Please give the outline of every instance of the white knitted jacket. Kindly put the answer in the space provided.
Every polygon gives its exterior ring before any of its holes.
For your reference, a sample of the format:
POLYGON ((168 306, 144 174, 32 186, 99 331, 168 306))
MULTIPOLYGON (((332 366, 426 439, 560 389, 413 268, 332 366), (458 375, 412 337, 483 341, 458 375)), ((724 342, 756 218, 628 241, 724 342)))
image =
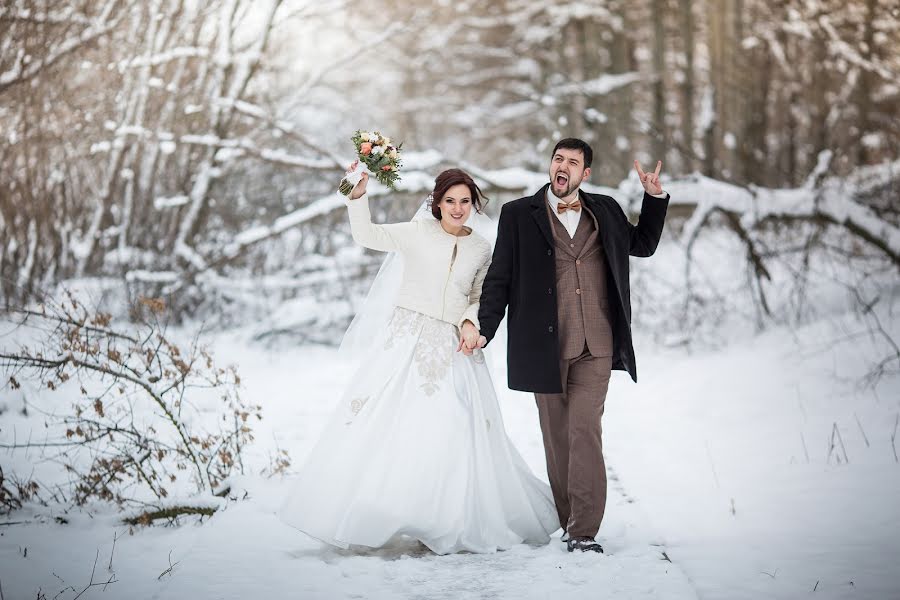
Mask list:
POLYGON ((431 218, 400 223, 379 225, 372 223, 367 194, 356 200, 347 200, 348 210, 353 239, 362 246, 379 251, 399 251, 404 258, 404 271, 401 285, 395 304, 400 307, 415 311, 461 327, 465 320, 469 320, 480 329, 477 316, 482 287, 491 259, 490 242, 473 231, 467 236, 456 236, 445 231, 438 220, 431 218))

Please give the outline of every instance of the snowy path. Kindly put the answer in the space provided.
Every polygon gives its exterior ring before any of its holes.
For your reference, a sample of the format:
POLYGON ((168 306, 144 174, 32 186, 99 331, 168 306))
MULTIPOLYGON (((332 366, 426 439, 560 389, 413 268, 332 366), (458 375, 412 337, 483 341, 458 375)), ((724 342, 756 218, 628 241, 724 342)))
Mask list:
MULTIPOLYGON (((279 595, 294 589, 298 598, 541 598, 593 590, 629 598, 697 598, 691 584, 676 566, 664 560, 657 540, 645 526, 647 520, 636 504, 629 502, 615 481, 610 494, 610 517, 604 525, 607 556, 569 554, 557 538, 545 547, 520 546, 498 554, 436 556, 417 545, 404 546, 359 554, 328 548, 283 525, 271 515, 290 482, 255 480, 246 482, 253 501, 236 504, 197 534, 178 574, 157 597, 189 597, 243 598, 249 593, 273 592, 279 595), (222 573, 230 574, 219 590, 214 586, 222 573), (253 532, 242 536, 236 546, 231 537, 237 532, 253 532)), ((277 422, 278 442, 298 459, 306 453, 335 400, 335 382, 346 374, 329 349, 310 349, 297 356, 283 357, 259 356, 260 364, 251 366, 242 361, 251 377, 247 388, 256 390, 267 405, 270 426, 277 422), (292 384, 302 380, 302 392, 292 384)), ((534 471, 544 477, 543 450, 533 402, 529 396, 506 392, 501 399, 507 430, 534 471)))
MULTIPOLYGON (((97 549, 100 555, 97 580, 106 580, 114 533, 118 537, 112 562, 117 580, 101 596, 107 598, 236 598, 264 597, 329 598, 542 598, 589 592, 628 598, 692 599, 697 597, 688 579, 675 564, 668 562, 640 507, 625 495, 618 481, 611 481, 608 515, 601 537, 609 554, 571 555, 557 538, 541 548, 522 545, 498 554, 437 556, 414 544, 358 554, 329 548, 280 523, 273 514, 290 483, 287 479, 254 477, 237 478, 232 494, 246 500, 234 502, 203 525, 175 529, 153 528, 128 536, 112 515, 100 516, 75 515, 68 526, 46 525, 7 529, 0 545, 2 585, 7 598, 34 597, 39 587, 51 598, 67 584, 81 589, 88 581, 97 549), (170 550, 173 572, 157 578, 169 567, 170 550), (27 559, 20 552, 28 546, 27 559)), ((242 354, 241 344, 225 342, 217 353, 223 361, 239 360, 247 394, 264 403, 266 419, 258 426, 258 450, 272 445, 272 435, 299 462, 310 447, 335 401, 344 369, 330 349, 309 348, 283 353, 242 354)), ((534 472, 545 478, 543 453, 533 400, 527 395, 507 392, 501 396, 507 429, 534 472)))
MULTIPOLYGON (((557 538, 544 547, 521 546, 499 554, 436 556, 414 545, 355 554, 328 548, 281 524, 273 514, 291 483, 287 478, 238 477, 232 493, 240 498, 200 526, 142 529, 130 537, 111 511, 69 515, 69 525, 48 524, 0 527, 0 584, 5 598, 35 598, 39 589, 50 599, 67 585, 82 590, 99 551, 96 581, 107 579, 114 534, 118 535, 112 562, 116 583, 89 591, 83 597, 142 599, 284 597, 289 598, 543 598, 575 594, 579 597, 752 599, 761 598, 900 598, 900 502, 900 467, 893 456, 891 434, 900 409, 900 378, 891 374, 874 390, 857 386, 869 349, 831 341, 853 326, 846 323, 811 327, 794 335, 776 331, 722 351, 687 355, 640 344, 642 382, 635 386, 621 374, 614 375, 604 419, 604 438, 610 477, 609 505, 600 535, 608 555, 569 555, 557 538), (837 460, 829 440, 837 428, 849 463, 837 460)), ((218 361, 239 363, 248 399, 263 403, 265 419, 256 426, 257 442, 246 459, 256 473, 277 442, 299 466, 338 399, 347 370, 333 350, 315 347, 262 352, 235 337, 222 336, 213 344, 218 361)), ((529 395, 508 392, 500 379, 498 387, 507 431, 534 472, 544 478, 543 453, 533 399, 529 395)), ((76 596, 70 588, 59 600, 76 596)))

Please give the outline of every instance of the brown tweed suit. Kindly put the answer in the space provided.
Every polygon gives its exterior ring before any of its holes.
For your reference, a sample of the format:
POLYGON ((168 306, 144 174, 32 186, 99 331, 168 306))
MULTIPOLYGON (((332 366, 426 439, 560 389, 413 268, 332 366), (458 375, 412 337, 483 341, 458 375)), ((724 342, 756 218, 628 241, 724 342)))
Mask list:
POLYGON ((549 478, 561 525, 572 537, 596 535, 604 514, 607 494, 607 479, 602 450, 601 421, 612 365, 613 343, 607 296, 606 259, 598 235, 599 227, 593 214, 584 207, 573 239, 547 206, 556 249, 556 285, 562 394, 536 394, 549 478))

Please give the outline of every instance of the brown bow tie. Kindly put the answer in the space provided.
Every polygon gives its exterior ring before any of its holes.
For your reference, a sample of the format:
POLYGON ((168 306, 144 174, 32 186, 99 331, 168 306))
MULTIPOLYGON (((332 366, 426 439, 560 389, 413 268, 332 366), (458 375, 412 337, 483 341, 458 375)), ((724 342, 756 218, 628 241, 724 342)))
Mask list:
POLYGON ((570 209, 576 212, 579 212, 581 208, 580 200, 575 199, 573 202, 566 204, 568 203, 559 202, 557 205, 557 213, 561 214, 570 209))

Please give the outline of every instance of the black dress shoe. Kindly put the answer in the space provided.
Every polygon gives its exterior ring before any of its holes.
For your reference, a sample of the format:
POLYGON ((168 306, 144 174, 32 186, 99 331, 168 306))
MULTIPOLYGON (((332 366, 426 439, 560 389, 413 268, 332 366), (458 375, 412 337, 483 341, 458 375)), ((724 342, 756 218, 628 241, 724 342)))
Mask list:
POLYGON ((593 538, 580 536, 582 537, 573 537, 568 540, 567 547, 569 552, 573 552, 577 550, 584 552, 590 551, 594 552, 603 553, 603 549, 601 545, 594 540, 593 538))

